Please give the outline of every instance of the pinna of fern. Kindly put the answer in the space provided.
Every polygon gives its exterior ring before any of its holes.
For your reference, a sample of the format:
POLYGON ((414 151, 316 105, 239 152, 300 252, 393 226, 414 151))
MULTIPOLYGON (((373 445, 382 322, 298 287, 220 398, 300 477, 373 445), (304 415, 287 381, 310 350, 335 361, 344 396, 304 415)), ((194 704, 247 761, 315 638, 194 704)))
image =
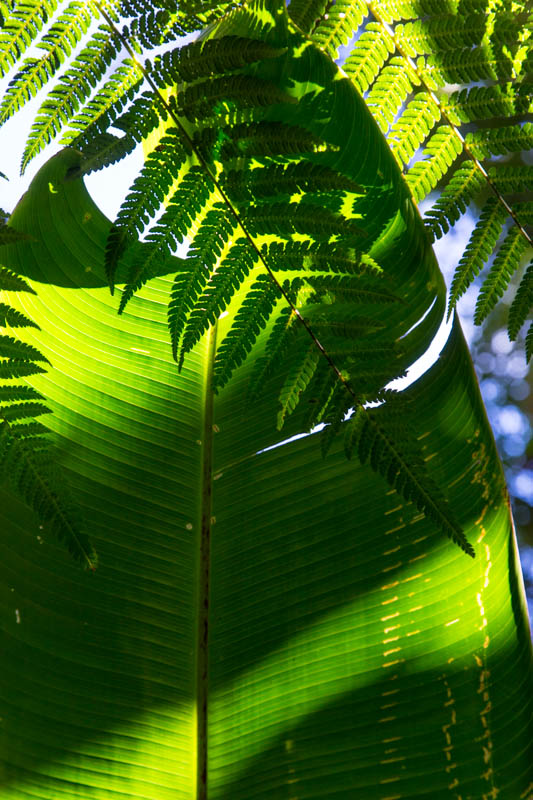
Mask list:
MULTIPOLYGON (((83 567, 95 570, 98 559, 84 528, 80 513, 65 484, 65 478, 54 458, 54 452, 48 440, 48 429, 38 418, 51 412, 41 394, 25 382, 26 377, 44 372, 47 359, 33 346, 11 335, 13 329, 36 327, 32 320, 12 307, 8 302, 1 302, 0 307, 0 414, 0 475, 37 515, 42 523, 41 527, 63 541, 71 554, 83 567)), ((8 292, 35 293, 25 280, 4 267, 0 267, 0 290, 5 297, 8 292)), ((5 237, 5 228, 0 228, 0 245, 13 241, 13 233, 5 237)))

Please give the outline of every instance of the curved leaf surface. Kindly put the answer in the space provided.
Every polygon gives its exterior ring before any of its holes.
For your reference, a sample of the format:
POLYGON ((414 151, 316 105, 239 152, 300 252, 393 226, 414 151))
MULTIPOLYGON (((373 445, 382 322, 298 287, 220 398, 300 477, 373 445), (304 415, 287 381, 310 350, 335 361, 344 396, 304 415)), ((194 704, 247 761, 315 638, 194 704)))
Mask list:
MULTIPOLYGON (((207 428, 209 344, 202 340, 179 376, 168 349, 165 317, 170 281, 164 276, 143 288, 120 319, 105 287, 86 287, 85 265, 102 260, 106 233, 98 229, 90 200, 78 186, 84 204, 71 248, 51 245, 38 265, 30 249, 22 262, 12 252, 8 267, 42 277, 17 303, 41 328, 23 331, 53 363, 53 369, 30 380, 55 412, 47 417, 71 483, 90 520, 102 566, 94 576, 74 571, 63 551, 43 536, 31 514, 5 493, 2 504, 4 641, 0 686, 2 701, 2 796, 9 800, 24 798, 195 798, 202 784, 197 727, 201 692, 207 693, 207 776, 210 798, 343 797, 385 798, 406 797, 528 797, 531 779, 531 651, 504 483, 458 323, 440 361, 410 391, 419 415, 419 432, 432 476, 447 490, 478 556, 469 560, 368 468, 348 463, 337 445, 323 461, 314 435, 261 453, 281 439, 273 424, 278 395, 266 391, 251 415, 243 399, 252 361, 243 367, 217 399, 207 428), (198 672, 201 529, 208 507, 211 538, 207 681, 198 672), (214 461, 206 482, 205 452, 213 435, 214 461)), ((29 191, 36 206, 47 207, 61 233, 63 208, 60 197, 37 182, 29 191)))

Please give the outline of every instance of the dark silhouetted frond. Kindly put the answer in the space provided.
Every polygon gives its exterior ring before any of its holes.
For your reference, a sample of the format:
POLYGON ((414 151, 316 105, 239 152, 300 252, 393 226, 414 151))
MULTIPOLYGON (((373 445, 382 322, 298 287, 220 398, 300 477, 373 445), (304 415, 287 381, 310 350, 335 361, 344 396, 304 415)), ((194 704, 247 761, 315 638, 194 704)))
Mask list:
POLYGON ((276 234, 282 237, 290 238, 296 233, 304 234, 309 233, 319 240, 328 240, 331 236, 341 235, 355 238, 364 236, 364 232, 358 227, 354 221, 333 213, 322 207, 317 214, 317 206, 306 203, 276 203, 260 205, 248 209, 245 216, 247 226, 253 234, 276 234))
MULTIPOLYGON (((187 258, 181 271, 176 275, 172 289, 168 312, 168 321, 174 358, 178 360, 178 353, 181 337, 184 330, 188 314, 192 311, 198 299, 206 289, 212 272, 214 268, 235 230, 235 223, 228 215, 225 206, 221 203, 215 203, 206 214, 192 241, 187 258)), ((203 323, 197 314, 193 325, 199 326, 203 323)), ((183 354, 180 353, 179 360, 180 368, 183 362, 183 354)))
POLYGON ((193 84, 177 94, 177 108, 180 115, 184 116, 191 122, 202 121, 211 116, 215 110, 217 105, 237 102, 240 108, 266 107, 279 103, 296 103, 295 99, 271 82, 263 79, 245 75, 230 75, 216 78, 212 77, 193 84))
MULTIPOLYGON (((50 412, 39 392, 24 383, 24 377, 45 372, 43 365, 49 361, 35 346, 0 332, 0 479, 9 483, 12 488, 37 514, 44 527, 63 541, 76 560, 86 567, 95 569, 97 561, 96 554, 85 532, 77 509, 69 495, 64 478, 55 462, 48 439, 48 429, 37 419, 50 412)), ((32 320, 3 301, 0 305, 0 329, 19 327, 38 327, 32 320)), ((35 293, 21 277, 4 268, 0 268, 0 290, 35 293)))
POLYGON ((319 363, 321 355, 313 341, 302 352, 298 354, 300 356, 296 361, 293 354, 293 362, 292 367, 280 391, 279 400, 281 407, 278 413, 277 422, 277 427, 280 431, 287 417, 294 411, 299 402, 301 394, 305 391, 313 377, 319 363))
POLYGON ((418 442, 413 434, 413 413, 401 395, 388 391, 382 397, 387 401, 374 408, 357 407, 353 415, 345 424, 345 449, 349 457, 355 451, 362 463, 367 463, 407 500, 411 501, 444 532, 469 555, 474 557, 474 551, 459 525, 451 522, 453 518, 443 493, 428 475, 418 442))
POLYGON ((291 0, 288 11, 290 17, 294 23, 302 31, 308 34, 312 33, 318 21, 322 19, 329 5, 328 0, 291 0))
POLYGON ((185 356, 200 339, 210 325, 214 325, 231 300, 238 291, 256 263, 257 255, 246 238, 240 238, 229 248, 215 270, 211 274, 208 282, 202 294, 197 300, 188 318, 183 336, 180 355, 180 365, 185 356))
POLYGON ((251 63, 277 57, 285 52, 285 48, 275 48, 263 41, 234 36, 227 36, 216 39, 197 41, 175 49, 156 57, 151 71, 154 81, 159 88, 173 87, 184 81, 188 82, 238 70, 251 63))
POLYGON ((187 154, 181 142, 177 129, 167 129, 165 135, 157 146, 148 156, 140 173, 133 183, 127 196, 123 202, 119 211, 109 238, 106 250, 106 271, 112 288, 114 284, 114 278, 118 261, 128 242, 133 241, 143 232, 162 205, 181 167, 185 162, 187 154))
POLYGON ((529 328, 526 337, 525 345, 526 347, 526 360, 529 364, 529 362, 533 353, 533 322, 529 328))
POLYGON ((231 327, 219 346, 215 362, 214 385, 216 390, 221 389, 227 382, 237 367, 243 362, 253 346, 259 333, 265 326, 272 312, 280 297, 280 290, 269 275, 260 275, 244 298, 231 327))
POLYGON ((0 327, 38 327, 35 323, 23 314, 6 303, 0 302, 0 327))

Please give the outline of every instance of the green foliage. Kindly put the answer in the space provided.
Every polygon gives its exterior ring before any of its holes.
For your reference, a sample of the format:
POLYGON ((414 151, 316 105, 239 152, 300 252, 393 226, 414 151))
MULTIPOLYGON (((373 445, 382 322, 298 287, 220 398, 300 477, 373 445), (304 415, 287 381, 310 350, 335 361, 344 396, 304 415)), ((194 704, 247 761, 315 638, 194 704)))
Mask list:
POLYGON ((518 227, 513 227, 506 236, 495 258, 478 297, 474 318, 476 324, 481 324, 496 304, 499 298, 503 296, 512 276, 520 266, 521 259, 527 249, 527 245, 518 227))
MULTIPOLYGON (((493 252, 502 232, 506 217, 506 213, 496 198, 491 197, 487 202, 473 231, 465 251, 457 266, 451 286, 448 313, 450 314, 458 300, 464 293, 474 278, 481 270, 493 252)), ((499 286, 501 291, 502 285, 500 281, 499 286)))
POLYGON ((460 527, 449 525, 450 515, 446 500, 437 486, 430 481, 425 466, 415 442, 414 429, 410 430, 413 412, 407 408, 404 398, 389 390, 382 397, 383 403, 376 408, 356 408, 353 415, 346 424, 345 451, 349 459, 356 451, 362 464, 369 462, 373 470, 382 475, 390 485, 408 500, 412 500, 417 508, 422 511, 440 527, 446 530, 449 536, 468 554, 473 557, 474 551, 460 527))
POLYGON ((466 211, 473 197, 483 187, 483 178, 475 164, 467 161, 464 166, 457 169, 438 200, 427 214, 427 224, 435 238, 439 238, 450 230, 450 226, 454 224, 466 211))
MULTIPOLYGON (((249 64, 271 58, 275 58, 283 54, 284 48, 275 48, 266 42, 235 36, 227 36, 222 39, 203 40, 170 50, 156 57, 150 71, 157 86, 161 89, 178 86, 182 81, 190 82, 200 78, 211 78, 213 74, 227 73, 233 70, 237 71, 249 64)), ((205 90, 207 84, 202 84, 205 90)))
POLYGON ((66 120, 71 120, 82 104, 105 74, 118 52, 118 43, 110 30, 105 25, 91 37, 89 42, 60 76, 57 86, 51 90, 38 111, 29 134, 22 160, 21 170, 23 173, 29 163, 49 143, 61 132, 66 120))
POLYGON ((48 29, 39 42, 39 48, 46 52, 39 58, 25 58, 19 71, 12 79, 0 104, 0 125, 5 122, 25 104, 30 97, 34 97, 39 91, 57 72, 87 31, 92 18, 90 6, 86 3, 73 0, 48 29))
MULTIPOLYGON (((75 741, 77 766, 35 767, 42 795, 116 792, 118 796, 186 796, 209 780, 210 796, 238 800, 286 793, 289 779, 303 796, 384 796, 390 781, 399 795, 463 793, 525 795, 532 771, 499 723, 508 709, 487 705, 488 675, 503 685, 493 647, 522 688, 513 654, 529 653, 519 641, 520 592, 511 585, 503 484, 457 322, 441 360, 406 396, 385 388, 428 348, 445 312, 445 294, 428 238, 446 232, 472 202, 481 202, 480 217, 453 281, 449 310, 491 257, 493 262, 476 310, 479 322, 492 310, 525 253, 533 205, 519 195, 531 186, 519 156, 529 141, 529 30, 526 5, 516 2, 511 13, 480 0, 384 0, 375 3, 311 0, 246 4, 130 1, 71 5, 57 14, 54 6, 1 4, 5 69, 17 70, 4 101, 5 119, 56 77, 28 139, 24 165, 58 134, 73 147, 45 166, 14 215, 26 239, 5 232, 6 264, 36 280, 35 324, 19 302, 1 304, 2 448, 13 485, 80 558, 94 558, 69 504, 44 475, 45 440, 53 438, 110 559, 97 604, 81 593, 72 610, 119 606, 113 625, 97 620, 100 634, 64 636, 82 673, 80 684, 121 690, 116 773, 105 766, 105 789, 98 781, 102 722, 86 721, 91 750, 75 741), (88 202, 79 176, 122 159, 145 139, 146 160, 112 226, 88 202), (408 742, 405 775, 382 745, 406 733, 387 702, 399 686, 402 706, 412 706, 412 687, 420 689, 425 720, 411 726, 430 744, 408 742), (310 717, 345 733, 346 769, 338 750, 315 760, 321 773, 292 778, 308 758, 310 717), (324 424, 320 438, 324 461, 310 456, 317 439, 280 447, 282 437, 324 424), (138 696, 154 698, 142 731, 121 713, 138 696), (20 37, 63 56, 23 60, 20 37), (424 227, 413 204, 437 190, 424 227), (330 649, 337 651, 348 619, 339 669, 324 668, 330 649), (298 663, 296 678, 278 669, 279 650, 298 663), (361 733, 370 756, 354 766, 353 745, 361 733), (457 543, 477 564, 442 546, 439 531, 457 543), (42 243, 31 238, 39 218, 49 257, 41 263, 42 243), (178 48, 176 35, 202 30, 198 41, 178 48), (452 684, 466 716, 451 717, 452 684), (253 695, 265 676, 278 695, 253 695), (116 306, 104 292, 106 279, 121 296, 116 306), (281 572, 282 580, 266 598, 262 588, 281 572), (80 36, 87 18, 96 29, 86 41, 80 36), (292 598, 300 559, 306 573, 292 598), (368 718, 380 720, 373 746, 368 718), (324 539, 315 575, 313 547, 324 539), (50 407, 52 436, 40 420, 50 407), (209 770, 205 735, 209 694, 209 770), (500 154, 513 156, 511 165, 491 161, 500 154), (345 593, 323 601, 331 585, 345 593), (331 671, 334 694, 323 688, 331 671), (487 741, 472 733, 473 719, 487 741), (175 256, 187 241, 186 258, 175 256)), ((515 337, 528 315, 532 296, 528 269, 511 308, 510 327, 515 337)), ((519 692, 522 741, 530 741, 530 713, 519 692)), ((2 270, 6 290, 24 291, 18 274, 2 270)), ((112 725, 118 721, 107 696, 100 695, 112 725)))
MULTIPOLYGON (((77 508, 64 485, 64 477, 55 462, 54 454, 48 439, 48 428, 38 421, 39 416, 50 413, 50 409, 42 402, 45 398, 37 391, 23 382, 24 378, 44 372, 40 364, 48 361, 37 348, 3 332, 0 336, 0 478, 10 484, 12 488, 37 514, 48 531, 64 541, 68 550, 83 566, 95 570, 97 562, 96 554, 86 534, 77 508)), ((3 301, 0 305, 0 329, 39 327, 34 321, 3 301)), ((23 279, 4 267, 0 267, 0 291, 35 293, 23 279)))

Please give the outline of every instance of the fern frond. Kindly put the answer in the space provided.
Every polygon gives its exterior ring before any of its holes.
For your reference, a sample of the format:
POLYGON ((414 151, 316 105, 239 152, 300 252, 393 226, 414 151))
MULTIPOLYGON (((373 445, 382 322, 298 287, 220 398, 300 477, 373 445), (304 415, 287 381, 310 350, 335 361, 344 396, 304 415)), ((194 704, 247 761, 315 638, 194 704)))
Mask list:
POLYGON ((396 57, 391 59, 379 74, 366 99, 366 104, 377 122, 382 132, 386 133, 393 122, 404 101, 413 92, 413 87, 420 84, 420 79, 404 58, 396 57))
POLYGON ((0 475, 10 483, 14 490, 38 515, 43 524, 60 539, 64 541, 69 551, 77 561, 94 571, 97 566, 97 556, 87 536, 83 531, 77 510, 68 494, 63 477, 55 465, 44 435, 48 430, 36 423, 21 423, 23 409, 17 409, 18 416, 16 421, 9 420, 9 407, 0 409, 0 475))
POLYGON ((435 124, 440 120, 440 111, 437 105, 426 93, 420 92, 415 95, 396 122, 393 124, 387 137, 394 154, 400 165, 407 164, 423 143, 435 124))
POLYGON ((384 271, 366 254, 361 254, 335 242, 326 243, 313 241, 303 241, 293 240, 285 242, 272 242, 262 246, 262 253, 268 260, 270 268, 274 271, 296 271, 325 272, 348 275, 369 275, 382 276, 384 271))
POLYGON ((36 348, 31 345, 13 338, 7 335, 0 335, 0 358, 21 361, 48 361, 36 348))
MULTIPOLYGON (((248 388, 248 396, 252 401, 259 396, 267 379, 272 375, 287 353, 294 338, 300 327, 300 323, 292 307, 286 306, 281 311, 273 326, 266 344, 264 354, 256 359, 248 388)), ((291 298, 294 303, 296 299, 294 293, 291 298)))
POLYGON ((508 323, 508 331, 510 340, 515 341, 533 305, 533 260, 528 266, 523 276, 512 303, 509 310, 508 323))
POLYGON ((217 104, 227 106, 228 101, 237 101, 240 108, 266 107, 280 103, 297 103, 296 99, 291 96, 271 82, 260 78, 246 75, 231 75, 217 78, 211 78, 193 84, 178 92, 177 99, 178 114, 185 116, 190 122, 202 121, 213 114, 217 104))
POLYGON ((30 45, 35 41, 43 27, 53 15, 57 8, 57 0, 25 0, 11 7, 9 15, 4 18, 0 33, 0 77, 4 76, 16 63, 30 45))
POLYGON ((440 0, 379 0, 379 12, 382 19, 390 24, 402 21, 413 20, 434 15, 451 14, 457 12, 459 6, 467 13, 472 11, 485 9, 486 0, 440 0))
POLYGON ((10 244, 18 241, 31 239, 31 237, 29 234, 22 232, 18 231, 10 226, 2 224, 0 224, 0 245, 10 244))
POLYGON ((371 305, 402 302, 402 300, 383 287, 381 279, 376 279, 362 278, 358 276, 330 275, 332 276, 306 276, 306 283, 314 289, 316 297, 320 298, 327 294, 331 296, 333 303, 359 303, 371 305))
POLYGON ((418 161, 407 171, 406 181, 416 202, 421 202, 436 186, 438 182, 448 170, 462 151, 462 144, 452 126, 445 125, 438 128, 428 141, 424 149, 424 153, 428 158, 418 161))
POLYGON ((121 32, 124 39, 135 43, 139 46, 149 49, 159 46, 165 43, 165 37, 163 34, 163 30, 169 20, 169 12, 165 9, 148 9, 143 15, 133 19, 129 25, 124 25, 121 32))
POLYGON ((526 360, 529 365, 533 352, 533 321, 528 329, 526 336, 526 360))
POLYGON ((342 66, 344 71, 348 76, 362 95, 375 80, 389 57, 395 50, 395 45, 393 39, 380 23, 370 22, 366 26, 364 31, 356 41, 350 53, 342 66))
MULTIPOLYGON (((252 157, 265 158, 273 156, 291 155, 322 152, 333 147, 327 146, 321 138, 300 127, 277 122, 256 122, 254 123, 241 123, 231 126, 226 126, 222 128, 217 138, 221 137, 225 140, 220 148, 218 156, 221 160, 239 157, 252 157)), ((201 146, 204 132, 198 132, 193 136, 193 141, 201 146)))
POLYGON ((38 325, 23 314, 7 304, 0 302, 0 327, 4 327, 8 326, 13 327, 33 327, 38 328, 38 325))
POLYGON ((306 430, 311 430, 316 426, 322 423, 328 411, 333 405, 337 392, 341 391, 341 383, 337 376, 332 370, 319 368, 316 372, 308 391, 308 397, 309 409, 303 427, 306 430))
POLYGON ((282 165, 269 165, 262 168, 255 168, 246 173, 231 169, 224 177, 224 187, 239 201, 245 200, 250 203, 257 199, 275 198, 279 200, 280 195, 287 195, 288 200, 294 193, 343 191, 355 194, 364 194, 364 189, 347 177, 327 167, 305 161, 282 165))
POLYGON ((112 31, 103 24, 93 35, 88 43, 64 73, 60 76, 57 86, 52 89, 41 105, 30 131, 22 159, 21 172, 24 172, 29 162, 49 143, 58 135, 90 95, 98 82, 103 76, 117 54, 121 42, 116 41, 112 31))
POLYGON ((340 235, 348 237, 360 237, 366 235, 352 220, 347 219, 324 208, 317 213, 317 206, 303 203, 275 203, 255 206, 247 209, 245 216, 247 226, 251 233, 256 235, 275 234, 281 237, 291 238, 296 233, 307 234, 319 239, 326 240, 333 236, 340 235))
MULTIPOLYGON (((186 172, 166 205, 165 211, 154 226, 150 228, 146 236, 146 242, 152 247, 156 247, 162 255, 171 255, 178 245, 182 243, 192 227, 194 220, 199 217, 214 189, 214 185, 205 171, 200 166, 192 166, 186 172)), ((150 247, 146 248, 147 254, 146 258, 150 258, 150 247)))
POLYGON ((359 28, 369 11, 367 4, 361 0, 339 0, 330 5, 327 11, 320 20, 311 37, 317 46, 328 54, 332 59, 336 59, 338 48, 345 45, 353 38, 353 32, 359 28))
POLYGON ((106 133, 102 133, 95 136, 83 149, 83 159, 79 169, 70 173, 71 177, 79 177, 101 169, 116 163, 124 158, 134 150, 138 143, 133 136, 127 135, 120 137, 106 133))
POLYGON ((39 392, 32 387, 25 385, 8 385, 6 386, 0 385, 0 403, 6 403, 31 400, 32 401, 36 400, 37 401, 46 399, 39 392))
POLYGON ((293 365, 281 389, 279 396, 279 401, 281 408, 278 413, 277 420, 277 429, 281 430, 287 417, 294 411, 300 400, 301 395, 307 388, 318 366, 320 357, 320 352, 313 341, 300 355, 299 359, 295 360, 293 355, 293 365))
POLYGON ((526 122, 522 125, 504 125, 504 127, 483 129, 468 133, 465 138, 466 145, 475 157, 479 159, 488 158, 492 155, 503 155, 515 152, 526 151, 533 148, 533 123, 526 122))
POLYGON ((484 178, 474 162, 468 161, 455 170, 451 178, 442 191, 438 199, 432 208, 427 211, 424 219, 426 226, 431 232, 434 239, 438 239, 450 229, 466 211, 469 204, 473 198, 482 188, 484 184, 484 178))
POLYGON ((316 26, 318 20, 322 19, 328 6, 328 0, 291 0, 288 10, 290 17, 295 25, 304 33, 311 34, 316 26))
POLYGON ((11 423, 23 420, 34 419, 45 414, 51 413, 51 410, 42 403, 22 401, 0 407, 0 417, 4 421, 11 423))
POLYGON ((221 203, 215 203, 205 216, 189 248, 188 257, 183 265, 183 269, 176 276, 171 292, 171 298, 168 309, 168 320, 173 356, 182 368, 183 354, 178 358, 178 350, 188 314, 193 309, 198 298, 205 290, 211 274, 225 247, 234 233, 234 222, 229 217, 225 206, 221 203))
POLYGON ((474 323, 479 326, 495 306, 499 298, 503 296, 511 278, 520 265, 521 259, 527 248, 527 243, 518 227, 513 226, 508 233, 501 246, 480 291, 476 305, 474 317, 474 323))
POLYGON ((247 65, 282 55, 287 49, 277 48, 263 41, 235 36, 226 36, 218 39, 211 39, 194 42, 167 52, 156 57, 150 72, 158 88, 173 87, 183 81, 188 82, 203 78, 208 78, 240 69, 247 65))
POLYGON ((448 117, 453 124, 458 125, 496 117, 508 118, 518 114, 528 112, 531 100, 526 94, 521 94, 518 88, 511 83, 502 85, 486 86, 477 86, 452 93, 443 103, 443 107, 448 117))
POLYGON ((203 293, 197 300, 187 320, 183 336, 180 353, 180 366, 183 362, 183 358, 193 347, 207 330, 210 325, 214 325, 221 314, 227 307, 256 263, 256 255, 247 239, 240 238, 229 249, 212 274, 203 293))
POLYGON ((317 305, 312 307, 307 307, 305 315, 313 330, 319 337, 325 334, 329 339, 350 340, 355 341, 359 338, 386 328, 386 324, 380 320, 368 316, 358 315, 350 308, 345 312, 343 305, 332 314, 327 312, 327 305, 317 305))
POLYGON ((47 52, 40 58, 29 58, 24 61, 20 70, 10 82, 0 104, 0 125, 16 113, 30 98, 34 97, 53 76, 79 43, 87 31, 92 19, 91 10, 86 3, 73 0, 57 18, 40 40, 37 46, 47 52))
MULTIPOLYGON (((93 570, 96 566, 97 559, 93 548, 82 527, 78 513, 65 487, 64 479, 54 462, 47 439, 48 429, 36 419, 51 412, 43 402, 43 396, 31 387, 16 381, 27 376, 44 372, 43 363, 48 363, 48 359, 33 346, 5 334, 0 334, 0 380, 9 380, 9 385, 0 385, 0 478, 9 482, 14 490, 37 514, 43 524, 59 538, 65 541, 69 550, 77 560, 93 570)), ((34 322, 5 303, 0 303, 0 327, 38 327, 34 322)), ((4 268, 0 268, 0 289, 35 293, 20 277, 4 268)))
POLYGON ((322 456, 325 458, 330 449, 333 442, 339 433, 349 413, 355 412, 360 406, 361 399, 352 395, 342 381, 338 378, 336 383, 328 398, 327 406, 324 410, 322 416, 325 426, 320 435, 320 441, 322 456))
POLYGON ((141 171, 135 180, 120 208, 106 245, 105 267, 112 292, 118 261, 129 241, 135 240, 144 230, 163 203, 179 170, 185 162, 187 155, 183 146, 177 129, 169 128, 154 150, 147 157, 141 171))
POLYGON ((533 166, 523 165, 517 167, 508 167, 494 168, 489 169, 489 176, 494 186, 502 193, 517 193, 533 189, 533 166))
POLYGON ((395 29, 395 35, 400 42, 405 53, 413 58, 419 55, 471 47, 481 44, 486 32, 487 20, 486 14, 473 14, 469 15, 457 14, 441 14, 434 18, 424 19, 397 25, 395 29))
POLYGON ((4 361, 0 361, 0 379, 10 380, 15 378, 26 377, 37 374, 43 374, 46 370, 34 362, 28 360, 8 359, 4 361))
POLYGON ((408 411, 404 399, 393 397, 395 393, 387 392, 386 402, 376 408, 357 408, 350 420, 345 423, 346 427, 345 449, 349 458, 355 450, 362 464, 368 462, 372 469, 383 477, 405 500, 410 501, 471 557, 475 555, 461 528, 454 520, 448 503, 440 489, 429 476, 408 416, 412 412, 408 411))
POLYGON ((269 275, 260 275, 245 296, 229 331, 219 346, 215 360, 214 383, 214 388, 218 391, 227 383, 234 371, 245 359, 252 348, 259 333, 265 326, 274 308, 280 297, 280 291, 269 275))
POLYGON ((459 262, 451 284, 448 311, 448 316, 450 315, 460 297, 464 294, 474 278, 480 272, 492 253, 500 236, 508 213, 495 197, 489 197, 482 211, 479 219, 472 233, 468 244, 462 257, 459 262))
POLYGON ((35 290, 23 279, 18 275, 10 270, 0 265, 0 290, 13 291, 20 291, 32 294, 36 294, 35 290))
POLYGON ((533 201, 528 201, 524 202, 517 202, 513 204, 513 210, 516 217, 522 225, 533 225, 533 201))
MULTIPOLYGON (((106 135, 104 130, 113 122, 118 129, 126 130, 125 140, 132 143, 131 149, 158 124, 159 120, 153 109, 153 101, 150 105, 151 112, 148 116, 153 118, 154 124, 150 129, 146 123, 146 106, 142 99, 132 104, 127 117, 116 119, 126 104, 133 99, 142 81, 143 77, 140 67, 129 59, 125 59, 111 74, 92 98, 70 121, 70 129, 63 134, 60 142, 64 145, 71 145, 80 149, 89 157, 88 147, 92 144, 92 136, 106 135), (129 123, 135 112, 142 124, 129 127, 129 123), (120 127, 121 121, 125 127, 120 127)), ((125 153, 130 151, 123 145, 125 153)), ((114 163, 115 159, 105 163, 114 163)))
MULTIPOLYGON (((131 265, 125 287, 121 296, 119 310, 121 314, 135 292, 146 282, 160 272, 165 262, 169 260, 174 251, 183 240, 192 227, 195 217, 200 215, 203 207, 212 191, 212 186, 205 172, 200 167, 192 167, 183 179, 167 204, 166 209, 155 225, 151 227, 146 235, 145 246, 131 265)), ((125 243, 124 234, 118 230, 111 234, 120 254, 125 243)), ((181 260, 182 268, 187 271, 185 261, 181 260)), ((174 255, 173 268, 177 259, 174 255)))
POLYGON ((418 62, 419 66, 423 71, 425 77, 429 77, 433 85, 441 87, 447 84, 468 84, 479 81, 488 80, 509 80, 512 76, 512 65, 506 56, 495 57, 491 47, 483 45, 475 48, 465 48, 438 53, 438 55, 430 55, 418 62))

